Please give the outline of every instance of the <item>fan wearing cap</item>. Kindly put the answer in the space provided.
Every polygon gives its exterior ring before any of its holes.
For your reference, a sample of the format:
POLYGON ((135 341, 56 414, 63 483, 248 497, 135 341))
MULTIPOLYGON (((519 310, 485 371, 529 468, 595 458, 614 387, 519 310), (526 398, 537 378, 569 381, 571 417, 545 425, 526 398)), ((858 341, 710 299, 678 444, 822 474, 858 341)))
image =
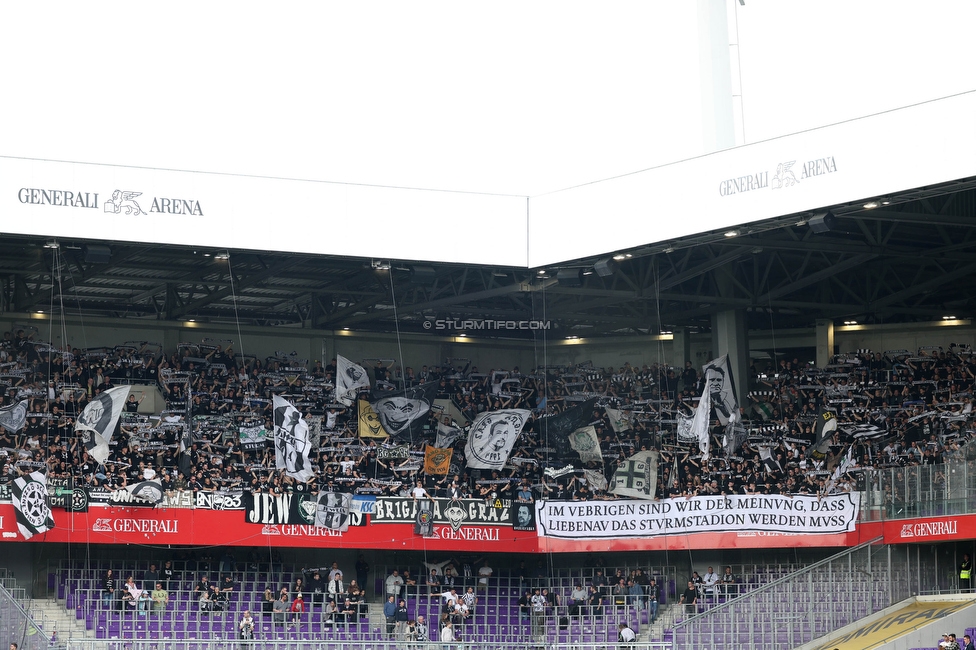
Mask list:
POLYGON ((306 611, 302 593, 300 591, 296 596, 291 605, 290 611, 293 615, 292 620, 292 624, 296 624, 299 623, 305 611, 306 611))

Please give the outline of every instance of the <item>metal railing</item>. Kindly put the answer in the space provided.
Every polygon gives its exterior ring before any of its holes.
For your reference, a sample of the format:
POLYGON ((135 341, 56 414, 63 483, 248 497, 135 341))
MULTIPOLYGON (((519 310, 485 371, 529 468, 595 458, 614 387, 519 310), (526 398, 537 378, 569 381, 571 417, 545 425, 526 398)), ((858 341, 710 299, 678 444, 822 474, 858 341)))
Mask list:
POLYGON ((7 643, 17 643, 20 650, 48 650, 53 644, 52 639, 45 633, 42 622, 33 619, 8 589, 0 586, 0 637, 7 643))
POLYGON ((881 537, 847 550, 750 591, 739 597, 731 598, 701 614, 695 608, 674 625, 674 647, 707 648, 733 647, 745 650, 786 650, 803 644, 882 609, 908 596, 910 579, 903 563, 896 566, 890 546, 881 545, 881 537))
POLYGON ((259 639, 249 641, 235 640, 218 641, 214 640, 139 639, 123 641, 70 640, 67 645, 67 650, 230 650, 306 650, 327 648, 331 650, 421 650, 425 649, 448 650, 496 650, 500 647, 539 650, 607 650, 609 645, 636 650, 665 650, 671 647, 671 643, 635 641, 627 645, 607 642, 554 644, 529 641, 517 643, 472 643, 461 640, 452 643, 430 642, 362 641, 316 640, 267 641, 259 639))

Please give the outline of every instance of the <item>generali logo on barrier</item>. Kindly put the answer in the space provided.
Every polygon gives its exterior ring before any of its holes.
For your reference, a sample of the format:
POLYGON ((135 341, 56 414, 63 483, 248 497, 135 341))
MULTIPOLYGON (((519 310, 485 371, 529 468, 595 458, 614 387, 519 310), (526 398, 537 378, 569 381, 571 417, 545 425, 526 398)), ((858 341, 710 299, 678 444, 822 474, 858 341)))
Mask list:
POLYGON ((958 519, 944 519, 942 520, 928 521, 902 524, 900 537, 903 539, 919 537, 938 537, 953 536, 958 534, 958 519))

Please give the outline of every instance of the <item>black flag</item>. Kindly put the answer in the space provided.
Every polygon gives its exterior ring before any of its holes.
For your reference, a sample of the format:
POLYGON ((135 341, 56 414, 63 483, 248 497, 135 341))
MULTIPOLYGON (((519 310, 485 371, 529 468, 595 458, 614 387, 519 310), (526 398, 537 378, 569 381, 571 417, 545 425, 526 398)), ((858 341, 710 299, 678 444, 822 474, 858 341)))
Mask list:
POLYGON ((428 423, 432 405, 438 390, 438 382, 428 382, 412 389, 380 392, 375 390, 369 403, 382 427, 390 437, 402 436, 407 439, 412 440, 418 436, 424 425, 428 423))
POLYGON ((571 458, 578 455, 570 445, 570 434, 591 422, 593 418, 593 411, 598 399, 592 398, 559 414, 543 418, 538 422, 544 446, 555 448, 559 457, 571 458))

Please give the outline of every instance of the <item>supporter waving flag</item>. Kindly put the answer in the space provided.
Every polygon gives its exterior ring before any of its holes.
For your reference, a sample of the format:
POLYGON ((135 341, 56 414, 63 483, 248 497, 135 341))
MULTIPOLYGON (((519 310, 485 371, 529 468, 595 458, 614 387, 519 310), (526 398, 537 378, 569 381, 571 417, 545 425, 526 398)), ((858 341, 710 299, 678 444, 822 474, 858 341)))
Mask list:
POLYGON ((336 377, 335 392, 337 401, 348 407, 353 404, 359 391, 370 387, 368 374, 363 367, 338 354, 336 354, 336 377))
POLYGON ((277 469, 284 469, 286 474, 304 483, 312 477, 314 473, 309 458, 311 443, 308 426, 297 409, 289 402, 276 394, 273 399, 274 415, 275 460, 277 469))
POLYGON ((104 464, 110 455, 110 446, 113 435, 130 390, 129 385, 110 389, 94 398, 85 408, 77 419, 74 427, 76 432, 81 432, 85 447, 91 457, 99 464, 104 464))
POLYGON ((25 539, 30 539, 33 535, 46 532, 55 526, 51 510, 48 504, 48 493, 45 474, 36 471, 19 477, 14 480, 11 493, 19 531, 25 539))

